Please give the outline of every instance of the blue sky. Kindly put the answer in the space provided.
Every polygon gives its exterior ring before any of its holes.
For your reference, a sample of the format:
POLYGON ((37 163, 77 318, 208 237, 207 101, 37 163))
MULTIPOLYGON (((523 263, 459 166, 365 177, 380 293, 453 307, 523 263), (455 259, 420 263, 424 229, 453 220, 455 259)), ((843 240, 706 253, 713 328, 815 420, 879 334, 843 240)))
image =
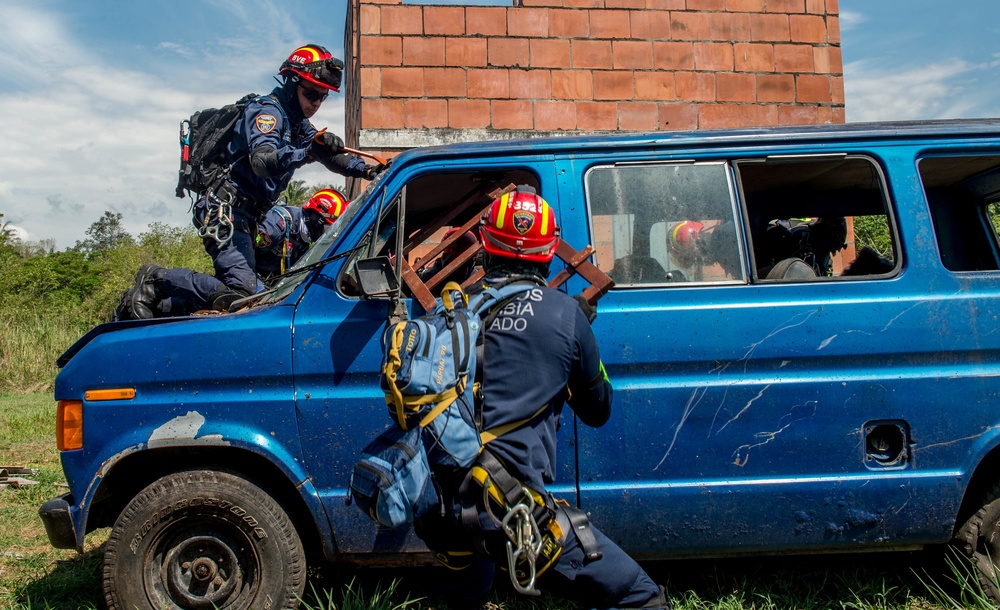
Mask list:
MULTIPOLYGON (((271 75, 296 46, 309 42, 321 44, 342 57, 345 0, 39 0, 27 3, 4 0, 0 23, 0 102, 4 139, 0 152, 0 211, 27 241, 54 240, 57 249, 71 247, 106 210, 122 213, 126 229, 138 236, 152 221, 182 226, 189 223, 187 202, 172 195, 176 181, 178 121, 200 108, 228 103, 248 92, 266 93, 275 85, 271 75)), ((995 0, 840 0, 847 121, 861 121, 1000 116, 1000 3, 995 0)), ((342 133, 344 98, 331 96, 313 122, 342 133)), ((320 168, 308 167, 296 175, 311 184, 338 179, 320 168)))

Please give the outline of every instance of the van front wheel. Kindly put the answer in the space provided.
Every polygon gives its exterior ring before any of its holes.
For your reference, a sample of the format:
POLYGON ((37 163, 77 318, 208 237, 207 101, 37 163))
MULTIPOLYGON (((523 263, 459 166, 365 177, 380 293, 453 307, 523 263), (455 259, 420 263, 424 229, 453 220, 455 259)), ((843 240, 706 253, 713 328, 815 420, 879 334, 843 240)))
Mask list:
POLYGON ((109 610, 128 609, 153 610, 191 608, 221 608, 246 610, 261 608, 296 608, 305 584, 306 564, 299 537, 282 508, 266 492, 235 475, 212 471, 187 471, 166 476, 150 485, 135 497, 117 519, 106 546, 103 570, 104 592, 109 610))
POLYGON ((996 603, 1000 603, 1000 584, 998 580, 1000 556, 1000 484, 985 496, 982 507, 969 518, 955 534, 954 544, 962 554, 970 559, 975 569, 975 575, 985 594, 996 603))

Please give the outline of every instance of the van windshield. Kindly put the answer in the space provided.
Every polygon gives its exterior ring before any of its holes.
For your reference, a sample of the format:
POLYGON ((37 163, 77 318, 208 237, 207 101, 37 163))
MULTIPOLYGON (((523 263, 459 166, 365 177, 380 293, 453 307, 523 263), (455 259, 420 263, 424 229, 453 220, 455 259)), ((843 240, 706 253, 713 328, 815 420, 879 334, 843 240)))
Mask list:
POLYGON ((362 209, 363 203, 371 194, 381 180, 378 178, 369 184, 361 194, 350 202, 343 213, 320 237, 292 267, 276 285, 269 294, 260 299, 259 304, 271 303, 279 301, 289 294, 304 281, 311 274, 307 271, 302 273, 297 270, 321 261, 326 257, 333 256, 332 246, 345 227, 349 225, 354 216, 362 209))

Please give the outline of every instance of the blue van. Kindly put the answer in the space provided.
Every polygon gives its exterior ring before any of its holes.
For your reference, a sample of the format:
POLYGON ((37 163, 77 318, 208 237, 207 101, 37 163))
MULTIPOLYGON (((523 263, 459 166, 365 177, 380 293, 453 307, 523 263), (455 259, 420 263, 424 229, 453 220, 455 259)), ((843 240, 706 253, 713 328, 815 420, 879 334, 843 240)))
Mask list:
MULTIPOLYGON (((571 410, 564 412, 556 492, 586 510, 605 533, 638 559, 912 549, 952 541, 990 574, 1000 516, 1000 355, 1000 120, 977 120, 594 136, 458 144, 405 151, 364 191, 278 286, 235 314, 111 323, 95 328, 61 356, 54 397, 59 401, 58 442, 70 492, 39 509, 54 547, 82 549, 85 533, 111 526, 103 573, 109 608, 295 607, 310 562, 381 563, 426 559, 426 550, 409 530, 378 529, 345 499, 350 473, 362 447, 389 423, 379 382, 380 336, 388 318, 421 314, 446 273, 420 277, 440 254, 449 228, 472 228, 494 195, 510 185, 531 184, 556 209, 564 240, 615 281, 600 303, 594 327, 615 392, 612 419, 601 429, 573 425, 571 410), (370 290, 365 275, 376 269, 394 286, 370 290)), ((574 295, 590 285, 575 274, 563 286, 574 295)))

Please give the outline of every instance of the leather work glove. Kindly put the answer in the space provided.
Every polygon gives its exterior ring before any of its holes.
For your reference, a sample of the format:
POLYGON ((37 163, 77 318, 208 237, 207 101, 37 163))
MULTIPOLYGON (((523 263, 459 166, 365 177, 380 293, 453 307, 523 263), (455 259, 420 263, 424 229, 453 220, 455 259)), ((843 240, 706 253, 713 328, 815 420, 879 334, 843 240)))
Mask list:
POLYGON ((363 178, 370 181, 375 179, 375 177, 385 169, 385 164, 379 164, 377 165, 366 165, 364 171, 363 178))
POLYGON ((597 308, 596 304, 591 304, 584 298, 582 294, 575 294, 572 298, 577 301, 581 309, 587 317, 588 320, 591 324, 597 318, 597 308))
POLYGON ((317 133, 314 137, 313 143, 308 153, 317 160, 322 161, 327 160, 340 153, 340 149, 344 146, 343 140, 338 136, 329 132, 323 131, 317 133))

